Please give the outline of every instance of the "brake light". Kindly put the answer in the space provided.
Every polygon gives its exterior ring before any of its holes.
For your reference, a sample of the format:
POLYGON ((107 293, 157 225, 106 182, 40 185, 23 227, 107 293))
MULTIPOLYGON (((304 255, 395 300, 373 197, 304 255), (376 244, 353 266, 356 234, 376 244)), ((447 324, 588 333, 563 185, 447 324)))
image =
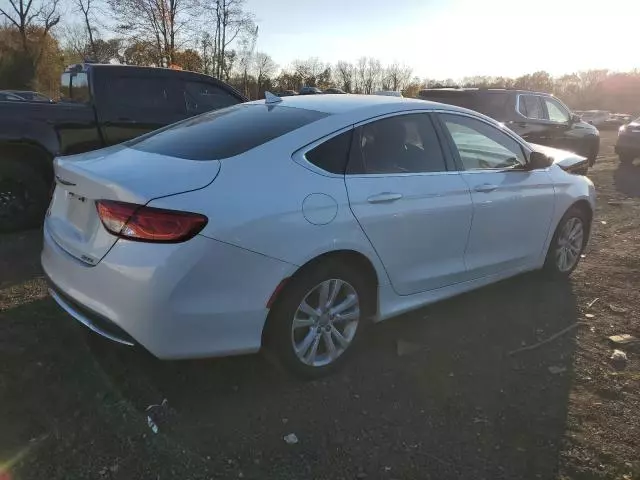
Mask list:
POLYGON ((122 238, 136 241, 166 243, 176 243, 185 241, 195 236, 206 226, 208 220, 205 216, 195 213, 155 208, 124 202, 105 200, 97 200, 96 205, 99 216, 104 227, 111 233, 122 238))

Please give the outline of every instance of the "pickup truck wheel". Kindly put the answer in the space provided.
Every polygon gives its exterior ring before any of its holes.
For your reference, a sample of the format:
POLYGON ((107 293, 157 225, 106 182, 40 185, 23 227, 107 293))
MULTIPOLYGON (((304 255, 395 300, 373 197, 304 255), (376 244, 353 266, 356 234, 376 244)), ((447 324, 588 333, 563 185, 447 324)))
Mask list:
POLYGON ((28 165, 23 162, 11 159, 0 159, 0 233, 4 233, 37 227, 42 223, 49 199, 47 185, 42 176, 28 165))

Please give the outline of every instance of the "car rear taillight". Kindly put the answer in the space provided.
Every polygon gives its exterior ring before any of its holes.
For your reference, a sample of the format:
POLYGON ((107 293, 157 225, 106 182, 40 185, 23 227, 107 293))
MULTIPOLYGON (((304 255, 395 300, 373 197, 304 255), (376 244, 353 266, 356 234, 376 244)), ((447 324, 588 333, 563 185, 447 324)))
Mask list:
POLYGON ((145 242, 176 243, 185 241, 195 236, 206 226, 208 220, 205 216, 195 213, 161 209, 123 202, 107 200, 97 200, 96 205, 99 216, 104 227, 111 233, 117 236, 131 240, 145 242))

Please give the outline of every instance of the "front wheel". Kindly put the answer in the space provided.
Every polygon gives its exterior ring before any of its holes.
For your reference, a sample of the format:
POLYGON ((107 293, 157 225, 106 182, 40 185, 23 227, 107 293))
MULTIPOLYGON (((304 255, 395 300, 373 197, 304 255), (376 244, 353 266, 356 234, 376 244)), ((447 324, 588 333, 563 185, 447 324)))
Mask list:
POLYGON ((565 214, 559 223, 557 227, 548 251, 544 267, 547 272, 556 276, 569 276, 578 264, 587 242, 589 229, 589 218, 583 209, 576 207, 571 207, 565 214))
POLYGON ((623 164, 631 164, 634 160, 634 156, 629 154, 619 154, 619 161, 623 164))
POLYGON ((311 379, 323 376, 340 367, 352 352, 360 337, 370 314, 371 289, 365 276, 355 268, 330 261, 315 265, 293 277, 270 312, 267 327, 266 346, 287 370, 301 377, 311 379))

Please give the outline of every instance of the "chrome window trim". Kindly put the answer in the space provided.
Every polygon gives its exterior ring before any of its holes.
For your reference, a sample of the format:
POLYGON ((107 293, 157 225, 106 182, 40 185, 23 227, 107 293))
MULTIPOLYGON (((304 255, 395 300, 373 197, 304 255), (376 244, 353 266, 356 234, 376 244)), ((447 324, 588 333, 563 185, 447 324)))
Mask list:
MULTIPOLYGON (((305 168, 323 176, 335 178, 383 178, 393 176, 405 177, 408 176, 415 176, 451 174, 459 174, 460 170, 448 170, 437 172, 410 172, 370 174, 365 173, 349 174, 335 174, 322 169, 309 161, 306 157, 306 153, 321 144, 341 134, 367 124, 387 118, 398 116, 416 114, 428 114, 436 112, 436 110, 419 108, 421 109, 417 109, 405 110, 387 113, 375 116, 335 131, 297 150, 292 156, 293 160, 305 168)), ((444 150, 442 153, 444 158, 445 153, 444 150)))
POLYGON ((349 125, 326 135, 296 150, 292 155, 292 159, 301 166, 315 173, 326 177, 343 179, 346 175, 329 172, 315 165, 306 158, 306 154, 321 144, 341 134, 354 129, 354 125, 349 125))

